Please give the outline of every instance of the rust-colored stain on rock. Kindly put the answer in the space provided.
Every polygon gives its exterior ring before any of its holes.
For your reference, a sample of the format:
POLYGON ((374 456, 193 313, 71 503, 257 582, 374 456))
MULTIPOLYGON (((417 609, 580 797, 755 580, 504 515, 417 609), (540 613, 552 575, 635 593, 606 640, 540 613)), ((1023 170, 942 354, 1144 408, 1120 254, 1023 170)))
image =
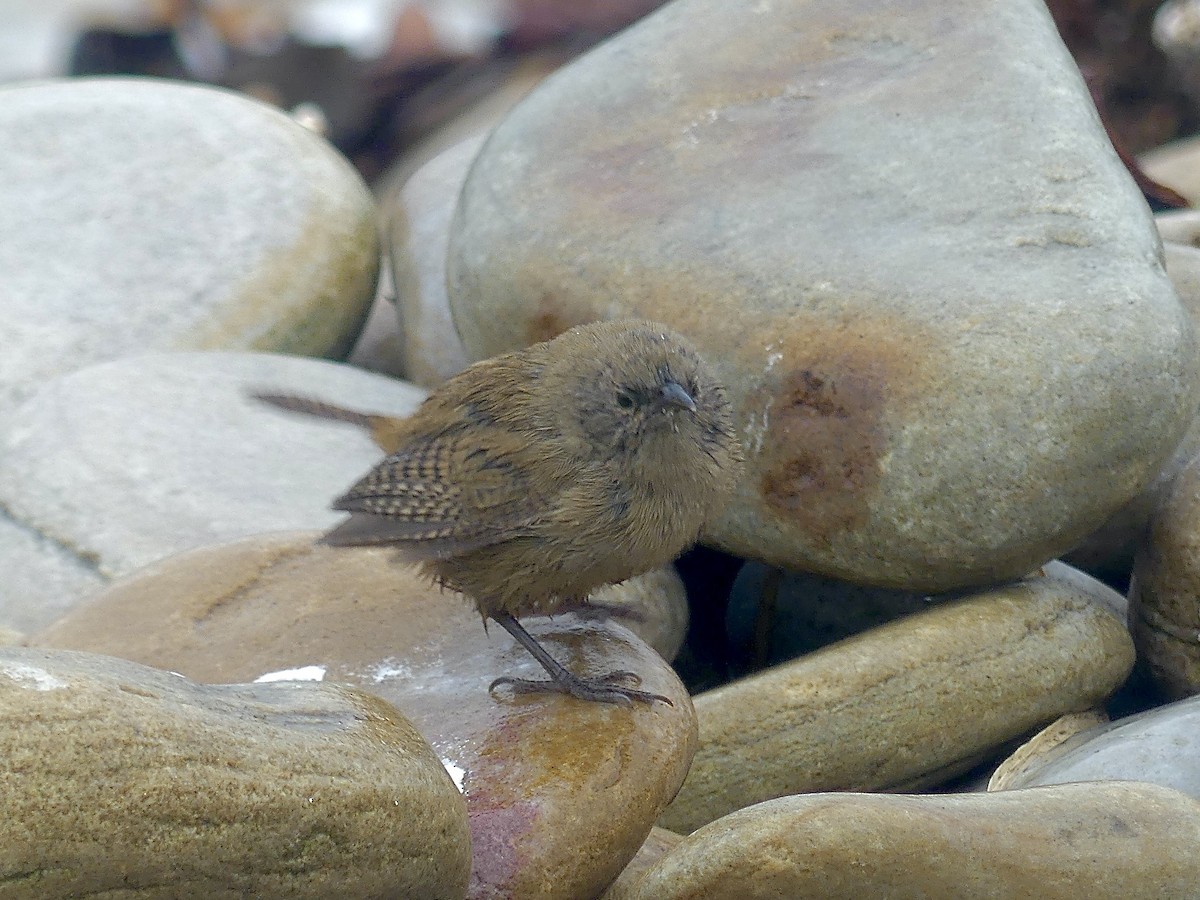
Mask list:
POLYGON ((761 496, 776 513, 807 531, 815 540, 828 542, 838 533, 864 526, 882 473, 880 463, 889 443, 888 417, 927 377, 927 364, 932 356, 927 338, 913 334, 912 326, 879 317, 873 321, 822 329, 804 328, 795 337, 771 344, 774 357, 782 364, 773 378, 769 376, 752 404, 763 410, 764 430, 759 458, 761 496))
MULTIPOLYGON (((872 486, 881 445, 878 420, 883 401, 881 386, 866 372, 801 370, 789 373, 776 397, 771 435, 786 453, 764 474, 763 491, 768 502, 791 515, 805 510, 813 501, 813 495, 859 495, 872 486)), ((846 504, 835 518, 843 520, 846 528, 859 523, 863 512, 846 504)))

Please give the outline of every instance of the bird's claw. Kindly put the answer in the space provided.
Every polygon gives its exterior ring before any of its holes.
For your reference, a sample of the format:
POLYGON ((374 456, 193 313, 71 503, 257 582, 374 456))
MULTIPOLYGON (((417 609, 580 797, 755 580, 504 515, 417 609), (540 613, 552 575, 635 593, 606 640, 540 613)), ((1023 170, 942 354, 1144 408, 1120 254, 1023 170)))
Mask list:
POLYGON ((593 679, 587 679, 576 676, 561 680, 546 680, 520 679, 507 676, 496 678, 489 686, 489 692, 494 692, 498 686, 508 686, 514 694, 527 693, 562 693, 587 701, 614 703, 625 706, 632 706, 634 700, 651 704, 658 701, 673 707, 673 702, 666 696, 619 686, 620 682, 631 682, 639 685, 642 679, 635 673, 628 671, 614 671, 593 679))

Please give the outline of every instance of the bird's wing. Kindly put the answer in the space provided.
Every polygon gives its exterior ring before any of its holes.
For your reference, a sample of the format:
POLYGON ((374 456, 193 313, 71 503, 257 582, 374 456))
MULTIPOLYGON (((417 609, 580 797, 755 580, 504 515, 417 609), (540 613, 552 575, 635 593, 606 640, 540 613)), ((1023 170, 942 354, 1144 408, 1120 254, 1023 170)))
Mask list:
POLYGON ((511 538, 543 514, 549 504, 528 478, 529 447, 514 435, 498 429, 477 429, 465 432, 418 437, 390 455, 334 503, 334 508, 352 513, 351 518, 323 538, 326 543, 341 545, 366 544, 396 544, 412 558, 446 557, 511 538))

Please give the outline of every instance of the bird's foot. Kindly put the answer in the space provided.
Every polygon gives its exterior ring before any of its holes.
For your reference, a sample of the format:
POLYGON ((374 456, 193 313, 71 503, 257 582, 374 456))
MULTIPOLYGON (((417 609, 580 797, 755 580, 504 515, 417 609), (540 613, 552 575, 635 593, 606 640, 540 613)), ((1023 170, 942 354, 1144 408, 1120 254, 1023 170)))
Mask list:
POLYGON ((623 686, 622 682, 640 684, 641 678, 631 671, 614 671, 593 679, 582 678, 568 671, 556 674, 552 680, 519 679, 506 676, 495 679, 489 687, 489 692, 500 686, 507 686, 515 693, 564 693, 582 700, 632 706, 634 700, 650 704, 659 701, 669 706, 675 705, 668 697, 623 686))

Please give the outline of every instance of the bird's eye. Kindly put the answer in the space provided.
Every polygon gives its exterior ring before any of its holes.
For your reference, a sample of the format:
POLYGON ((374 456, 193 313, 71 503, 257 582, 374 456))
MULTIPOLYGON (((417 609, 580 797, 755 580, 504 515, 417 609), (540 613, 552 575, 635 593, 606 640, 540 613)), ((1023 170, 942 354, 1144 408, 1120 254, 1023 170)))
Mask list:
POLYGON ((622 390, 617 392, 617 403, 620 408, 628 410, 634 406, 635 402, 631 394, 626 391, 622 390))

